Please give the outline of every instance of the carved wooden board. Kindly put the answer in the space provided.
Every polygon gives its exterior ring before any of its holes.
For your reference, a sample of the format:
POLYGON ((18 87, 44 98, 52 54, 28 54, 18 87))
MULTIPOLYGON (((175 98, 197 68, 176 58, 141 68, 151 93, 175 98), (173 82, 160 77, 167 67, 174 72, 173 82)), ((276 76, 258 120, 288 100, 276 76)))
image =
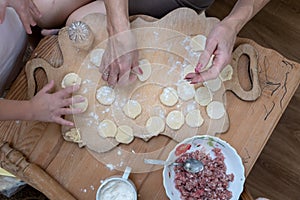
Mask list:
MULTIPOLYGON (((106 29, 98 24, 105 24, 106 18, 100 15, 90 15, 82 21, 90 27, 91 33, 85 42, 70 40, 68 27, 61 29, 58 38, 64 60, 62 67, 54 68, 44 60, 39 58, 31 60, 26 66, 26 70, 30 87, 29 95, 31 96, 35 87, 34 72, 36 68, 43 68, 46 73, 48 80, 55 80, 56 87, 60 88, 61 81, 67 73, 76 72, 82 79, 81 89, 76 93, 88 97, 89 105, 88 110, 82 114, 74 116, 67 116, 68 119, 75 121, 76 127, 80 130, 81 138, 78 142, 80 146, 86 146, 94 152, 107 152, 119 144, 115 139, 101 137, 97 130, 99 123, 105 119, 109 119, 115 122, 117 126, 126 125, 132 128, 135 137, 140 138, 146 141, 155 136, 154 134, 149 134, 145 126, 150 116, 159 116, 165 120, 168 113, 175 110, 181 111, 185 117, 189 110, 199 110, 204 120, 202 127, 192 128, 185 123, 179 130, 173 130, 166 125, 164 131, 160 134, 165 135, 179 142, 186 138, 199 134, 206 134, 213 135, 226 132, 229 127, 229 117, 227 112, 219 119, 212 119, 207 115, 206 106, 201 106, 193 99, 187 101, 181 100, 175 105, 171 107, 162 105, 159 100, 159 96, 165 87, 176 87, 180 82, 184 81, 183 70, 188 65, 196 66, 200 54, 192 51, 189 44, 192 36, 200 34, 207 35, 217 20, 213 18, 207 18, 203 15, 199 15, 188 9, 182 9, 180 13, 173 13, 155 22, 150 22, 137 18, 132 24, 132 31, 137 39, 137 46, 140 58, 149 60, 152 65, 152 74, 146 82, 136 81, 132 84, 125 86, 116 86, 114 90, 116 94, 116 101, 110 106, 105 106, 98 103, 95 97, 97 89, 108 84, 101 79, 100 71, 91 61, 91 55, 94 49, 105 49, 107 41, 106 29), (128 100, 135 100, 141 103, 142 113, 134 120, 127 117, 121 109, 128 100), (182 18, 189 19, 192 24, 184 22, 182 18)), ((234 52, 231 64, 233 68, 233 76, 231 80, 223 82, 219 90, 212 93, 212 100, 226 104, 224 97, 225 91, 233 91, 241 100, 254 101, 260 96, 260 89, 258 81, 257 64, 257 52, 251 45, 245 44, 238 47, 234 52), (251 79, 253 83, 252 90, 244 91, 240 85, 237 69, 239 58, 245 54, 250 58, 251 79)), ((203 84, 192 86, 196 89, 203 84)), ((63 127, 65 133, 69 127, 63 127)))

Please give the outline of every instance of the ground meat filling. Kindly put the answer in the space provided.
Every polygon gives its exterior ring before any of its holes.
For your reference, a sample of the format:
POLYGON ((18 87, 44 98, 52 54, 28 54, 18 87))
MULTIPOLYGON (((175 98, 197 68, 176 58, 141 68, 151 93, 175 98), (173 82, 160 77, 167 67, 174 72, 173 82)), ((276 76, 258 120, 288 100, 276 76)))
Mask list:
POLYGON ((212 158, 210 155, 206 155, 205 153, 198 150, 191 153, 185 153, 178 158, 175 162, 183 162, 189 158, 193 158, 202 161, 204 165, 204 169, 198 173, 190 173, 184 170, 182 166, 175 166, 175 182, 176 188, 180 191, 182 199, 187 200, 196 200, 194 199, 209 200, 213 199, 216 200, 229 200, 232 196, 232 192, 228 190, 229 182, 231 182, 235 179, 233 174, 226 174, 226 167, 224 161, 224 156, 219 148, 215 148, 212 150, 214 153, 216 158, 212 158))

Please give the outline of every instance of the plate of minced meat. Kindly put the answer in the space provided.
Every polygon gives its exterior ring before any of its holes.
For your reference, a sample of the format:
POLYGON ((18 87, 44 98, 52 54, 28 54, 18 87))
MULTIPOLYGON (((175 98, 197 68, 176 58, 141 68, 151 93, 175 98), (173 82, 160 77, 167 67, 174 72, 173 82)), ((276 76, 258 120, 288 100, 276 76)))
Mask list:
POLYGON ((184 162, 186 159, 191 158, 201 160, 204 165, 204 169, 197 173, 186 172, 182 166, 168 165, 164 167, 163 174, 163 184, 165 188, 167 196, 172 200, 221 200, 238 200, 240 195, 242 192, 245 179, 244 172, 244 167, 241 159, 234 148, 228 143, 220 138, 207 135, 200 136, 196 136, 186 139, 177 145, 170 153, 167 160, 167 163, 178 162, 184 162))

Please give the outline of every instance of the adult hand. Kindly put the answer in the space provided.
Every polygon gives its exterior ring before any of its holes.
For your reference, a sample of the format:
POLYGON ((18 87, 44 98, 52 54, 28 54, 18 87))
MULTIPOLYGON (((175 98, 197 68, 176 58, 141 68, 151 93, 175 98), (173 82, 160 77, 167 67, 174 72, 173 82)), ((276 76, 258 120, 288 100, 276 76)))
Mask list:
POLYGON ((73 103, 79 103, 85 100, 80 98, 72 99, 71 94, 79 89, 79 86, 72 86, 51 94, 49 93, 54 86, 54 81, 52 81, 45 86, 30 100, 30 104, 33 110, 33 120, 36 120, 48 122, 55 122, 62 125, 73 126, 73 123, 62 118, 63 115, 76 114, 83 112, 81 109, 72 109, 67 107, 73 103))
POLYGON ((142 70, 138 67, 138 53, 136 45, 136 40, 132 32, 129 30, 117 34, 113 36, 108 39, 107 47, 103 55, 102 62, 100 66, 100 71, 102 74, 102 79, 108 82, 109 85, 114 86, 117 84, 120 85, 125 85, 130 83, 136 80, 137 76, 136 74, 142 74, 142 70))
POLYGON ((30 34, 32 33, 31 26, 35 26, 37 24, 36 19, 41 17, 41 14, 38 8, 36 7, 35 3, 31 0, 1 0, 0 3, 0 23, 2 23, 5 19, 4 20, 5 17, 6 7, 11 7, 15 9, 20 18, 27 33, 30 34))
POLYGON ((226 65, 230 63, 231 59, 231 56, 236 37, 237 33, 236 34, 235 28, 234 30, 228 22, 221 21, 214 27, 208 36, 206 42, 205 50, 201 53, 198 64, 195 69, 195 73, 189 73, 185 78, 193 84, 216 78, 220 72, 226 65), (205 71, 201 72, 201 68, 205 67, 208 63, 212 55, 214 55, 213 63, 212 67, 205 71))

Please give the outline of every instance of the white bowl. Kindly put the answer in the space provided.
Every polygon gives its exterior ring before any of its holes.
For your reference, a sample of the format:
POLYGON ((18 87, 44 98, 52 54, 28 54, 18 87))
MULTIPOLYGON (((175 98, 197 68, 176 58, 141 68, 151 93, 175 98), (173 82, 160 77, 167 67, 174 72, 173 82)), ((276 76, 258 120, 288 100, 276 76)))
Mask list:
MULTIPOLYGON (((178 152, 178 147, 187 144, 190 148, 184 152, 188 153, 192 152, 196 150, 200 150, 203 146, 206 151, 210 154, 212 158, 215 157, 213 152, 210 151, 214 148, 220 148, 225 158, 224 161, 227 169, 226 174, 234 173, 234 178, 233 182, 230 182, 229 185, 228 190, 232 192, 232 200, 237 200, 242 192, 243 191, 243 187, 245 180, 244 171, 244 167, 241 159, 234 148, 228 143, 224 141, 219 138, 207 135, 203 135, 199 136, 195 136, 191 138, 188 138, 176 145, 176 147, 170 152, 166 162, 172 161, 173 162, 183 154, 175 156, 176 148, 178 152)), ((172 200, 180 200, 181 195, 180 191, 175 188, 175 184, 174 179, 175 177, 174 166, 170 165, 164 167, 163 174, 163 184, 166 191, 167 196, 172 200)))

